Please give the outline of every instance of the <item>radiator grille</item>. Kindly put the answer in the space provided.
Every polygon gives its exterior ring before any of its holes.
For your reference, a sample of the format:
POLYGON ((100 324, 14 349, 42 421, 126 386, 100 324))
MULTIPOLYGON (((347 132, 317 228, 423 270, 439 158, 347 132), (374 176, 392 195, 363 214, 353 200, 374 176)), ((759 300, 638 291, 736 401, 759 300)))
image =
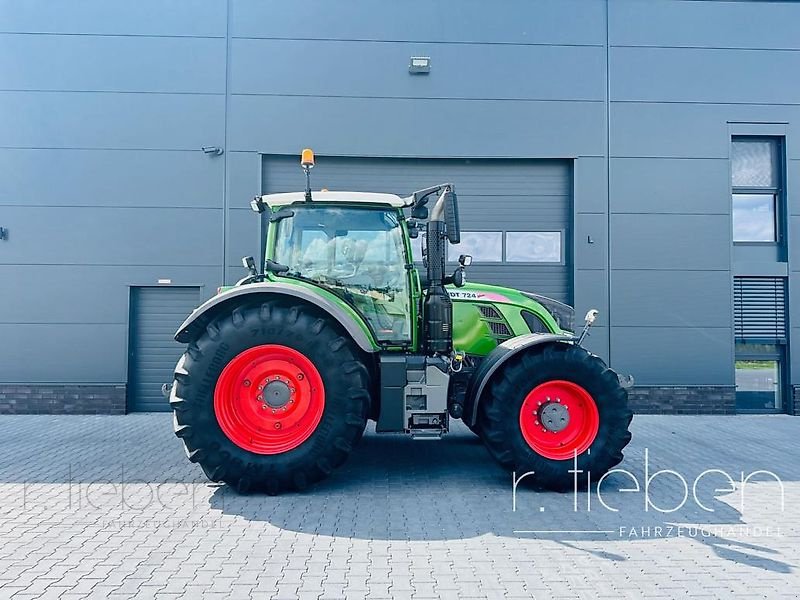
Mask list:
POLYGON ((482 317, 490 319, 500 319, 502 318, 498 311, 494 307, 486 305, 479 305, 479 310, 482 316, 482 317))
POLYGON ((493 334, 497 337, 511 337, 511 332, 506 324, 502 322, 487 322, 493 334))
POLYGON ((740 341, 758 341, 785 342, 787 337, 786 294, 786 279, 778 277, 734 277, 734 323, 736 339, 740 341))
POLYGON ((484 323, 486 323, 496 341, 500 343, 511 337, 512 333, 503 315, 494 307, 490 305, 478 305, 479 312, 484 323))

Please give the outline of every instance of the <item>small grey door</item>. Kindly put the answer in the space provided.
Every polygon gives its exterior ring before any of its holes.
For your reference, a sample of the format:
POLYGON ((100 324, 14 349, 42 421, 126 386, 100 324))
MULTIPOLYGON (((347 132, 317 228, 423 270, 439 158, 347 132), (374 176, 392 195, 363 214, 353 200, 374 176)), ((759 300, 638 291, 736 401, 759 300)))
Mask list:
POLYGON ((157 411, 169 411, 169 404, 161 390, 163 383, 172 383, 174 366, 184 349, 172 337, 181 323, 200 302, 200 287, 137 287, 131 288, 130 313, 127 411, 132 412, 157 411))

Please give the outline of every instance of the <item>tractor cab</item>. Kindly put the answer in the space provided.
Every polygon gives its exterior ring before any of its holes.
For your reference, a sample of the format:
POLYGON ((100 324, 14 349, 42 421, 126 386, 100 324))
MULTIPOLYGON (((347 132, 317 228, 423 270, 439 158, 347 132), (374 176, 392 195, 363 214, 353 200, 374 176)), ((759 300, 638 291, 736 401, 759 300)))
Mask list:
POLYGON ((338 204, 334 202, 315 201, 291 206, 290 210, 274 212, 273 223, 274 244, 269 250, 269 258, 280 265, 273 277, 304 280, 324 286, 352 306, 364 317, 379 343, 411 347, 412 341, 412 279, 409 268, 411 260, 401 215, 397 208, 376 204, 338 204))

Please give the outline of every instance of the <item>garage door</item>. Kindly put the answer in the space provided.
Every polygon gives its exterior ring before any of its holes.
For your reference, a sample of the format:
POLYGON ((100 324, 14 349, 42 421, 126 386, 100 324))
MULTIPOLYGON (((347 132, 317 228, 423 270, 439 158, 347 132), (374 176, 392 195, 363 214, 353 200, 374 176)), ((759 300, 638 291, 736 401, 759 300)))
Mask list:
MULTIPOLYGON (((474 262, 468 273, 470 280, 498 284, 541 293, 568 303, 572 301, 571 276, 571 163, 567 161, 543 160, 499 160, 367 158, 318 157, 312 175, 312 188, 319 189, 384 192, 407 195, 418 189, 444 182, 455 183, 459 200, 463 248, 451 249, 451 257, 456 259, 459 252, 473 254, 474 262)), ((262 180, 265 194, 302 190, 304 181, 296 156, 264 156, 262 180)))
POLYGON ((131 289, 129 347, 128 412, 155 411, 169 411, 168 400, 163 397, 161 388, 164 383, 172 382, 173 369, 184 348, 173 340, 173 335, 182 322, 199 303, 201 290, 197 287, 137 287, 131 289))

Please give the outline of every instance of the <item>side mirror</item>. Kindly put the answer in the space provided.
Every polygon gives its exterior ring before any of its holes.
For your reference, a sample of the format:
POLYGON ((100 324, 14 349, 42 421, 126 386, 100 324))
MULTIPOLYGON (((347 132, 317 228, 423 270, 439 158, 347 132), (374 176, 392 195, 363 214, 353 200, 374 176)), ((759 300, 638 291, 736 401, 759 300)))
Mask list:
POLYGON ((449 241, 454 244, 460 243, 460 226, 456 193, 451 190, 445 194, 445 212, 446 234, 449 241))
POLYGON ((472 263, 472 256, 463 254, 458 257, 458 262, 462 267, 466 267, 471 265, 472 263))
POLYGON ((590 309, 585 316, 585 323, 582 331, 578 338, 576 343, 580 345, 583 341, 589 334, 590 329, 594 323, 600 312, 596 309, 590 309))
POLYGON ((413 208, 411 212, 411 217, 415 219, 424 220, 428 218, 429 214, 428 208, 424 204, 422 205, 417 204, 413 208))
POLYGON ((465 273, 463 267, 458 267, 455 271, 452 276, 452 280, 454 285, 459 288, 464 286, 466 282, 466 278, 465 273))
POLYGON ((255 259, 251 256, 247 256, 242 258, 242 264, 244 268, 248 270, 249 274, 252 276, 256 276, 258 273, 256 266, 255 259))

